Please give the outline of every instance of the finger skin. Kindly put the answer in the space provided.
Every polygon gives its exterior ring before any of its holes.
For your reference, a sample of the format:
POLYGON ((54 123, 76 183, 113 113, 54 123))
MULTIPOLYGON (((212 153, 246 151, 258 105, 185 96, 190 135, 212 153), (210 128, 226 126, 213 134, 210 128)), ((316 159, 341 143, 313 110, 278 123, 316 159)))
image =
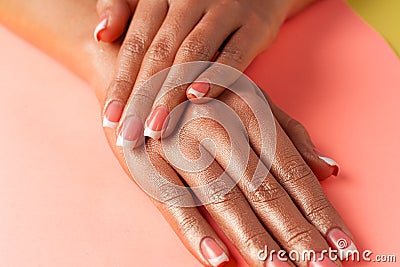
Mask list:
MULTIPOLYGON (((133 87, 135 83, 137 75, 140 69, 140 65, 146 52, 163 21, 167 11, 167 4, 160 5, 158 0, 140 1, 138 6, 124 41, 121 46, 115 68, 115 72, 107 90, 103 108, 103 117, 105 118, 109 107, 114 101, 124 106, 125 106, 132 92, 133 87), (143 27, 139 27, 136 25, 144 25, 143 27)), ((120 119, 123 114, 117 114, 120 119)))
MULTIPOLYGON (((215 61, 217 63, 227 65, 236 69, 241 72, 245 70, 260 51, 260 40, 243 29, 239 29, 229 40, 227 44, 221 50, 215 61)), ((210 87, 208 93, 203 96, 211 98, 217 98, 224 90, 235 82, 240 77, 228 74, 232 72, 226 72, 224 67, 222 70, 219 65, 212 65, 200 75, 195 81, 210 81, 210 87)), ((188 95, 188 99, 193 99, 193 96, 188 95)), ((189 87, 188 94, 192 87, 189 87)))
POLYGON ((97 12, 99 15, 99 24, 106 18, 106 24, 102 27, 100 31, 95 32, 95 39, 99 41, 108 42, 113 42, 120 38, 126 30, 128 22, 132 16, 136 5, 136 1, 118 0, 98 0, 97 5, 97 12))
MULTIPOLYGON (((179 66, 184 63, 191 62, 210 61, 214 56, 225 39, 238 27, 238 23, 234 16, 224 17, 211 13, 207 13, 198 23, 188 36, 184 39, 177 52, 170 72, 157 97, 157 99, 153 106, 153 110, 160 105, 167 107, 170 111, 187 100, 186 96, 187 84, 171 89, 171 85, 178 81, 185 80, 189 82, 195 80, 198 75, 206 69, 210 65, 198 63, 199 67, 191 67, 189 73, 179 66), (218 32, 212 29, 218 24, 218 32)), ((168 129, 162 136, 162 138, 168 137, 175 128, 177 122, 180 115, 176 114, 176 120, 171 120, 168 124, 168 129)))
POLYGON ((208 238, 214 239, 223 250, 226 255, 230 259, 229 251, 224 243, 216 233, 215 231, 207 221, 200 213, 198 209, 194 207, 190 208, 186 207, 179 207, 169 206, 162 203, 153 201, 154 204, 158 209, 184 245, 199 262, 206 266, 211 266, 210 264, 202 253, 200 245, 203 239, 208 238))
POLYGON ((284 112, 280 112, 274 108, 274 114, 278 114, 277 118, 280 124, 299 152, 308 165, 312 170, 315 175, 319 180, 323 180, 329 177, 335 173, 336 168, 323 162, 318 156, 315 151, 315 146, 314 146, 308 133, 302 124, 286 115, 284 112))
MULTIPOLYGON (((229 252, 224 243, 215 231, 195 206, 194 201, 188 190, 184 195, 176 195, 176 191, 168 189, 172 185, 177 185, 185 187, 178 175, 162 156, 162 148, 160 142, 155 140, 148 139, 146 145, 133 150, 128 151, 124 154, 115 149, 114 143, 110 143, 114 148, 114 152, 119 160, 124 163, 123 166, 125 170, 134 182, 148 193, 151 200, 174 231, 181 241, 194 257, 205 266, 211 266, 203 254, 200 245, 203 239, 208 238, 214 239, 223 250, 225 254, 229 257, 229 252), (191 207, 180 207, 173 204, 184 198, 184 202, 191 201, 191 207), (159 201, 155 197, 164 201, 159 201)), ((106 137, 111 137, 108 133, 106 137)))
MULTIPOLYGON (((272 158, 267 158, 263 159, 264 163, 272 162, 271 171, 273 175, 291 197, 305 218, 318 229, 319 232, 325 237, 330 230, 336 228, 342 229, 349 237, 353 237, 342 219, 327 198, 314 174, 304 161, 291 141, 281 127, 276 121, 276 148, 275 153, 272 158)), ((262 137, 268 136, 268 133, 260 133, 259 125, 254 120, 248 119, 244 119, 245 126, 249 135, 249 140, 256 153, 261 156, 268 155, 267 149, 261 153, 263 148, 262 143, 262 137)), ((229 96, 227 91, 219 98, 232 107, 241 118, 248 118, 253 112, 239 97, 229 96)))
MULTIPOLYGON (((87 52, 87 45, 83 48, 75 45, 81 42, 81 36, 89 36, 91 27, 94 23, 94 19, 95 17, 92 11, 94 8, 94 1, 92 10, 83 8, 84 14, 92 20, 87 28, 83 23, 83 27, 79 28, 78 31, 73 34, 68 34, 69 30, 68 28, 62 28, 66 25, 75 25, 72 23, 61 23, 59 27, 55 27, 53 32, 52 30, 45 31, 49 33, 57 33, 62 32, 63 34, 57 37, 60 38, 50 38, 53 40, 64 40, 65 43, 62 42, 58 45, 67 47, 66 48, 63 53, 63 60, 69 64, 69 66, 73 65, 74 70, 78 72, 88 80, 99 80, 93 82, 98 85, 96 89, 97 94, 101 100, 103 100, 105 88, 104 86, 115 63, 114 52, 118 49, 111 49, 113 50, 106 49, 105 56, 106 59, 95 66, 90 65, 98 58, 105 55, 97 52, 87 52), (87 60, 82 61, 82 54, 87 60), (81 56, 76 57, 76 53, 81 56), (71 62, 75 62, 77 64, 72 64, 71 62), (90 68, 93 72, 88 71, 90 68), (72 40, 76 40, 76 42, 70 41, 72 40), (85 53, 90 53, 85 55, 85 53), (97 77, 96 79, 92 77, 97 77)), ((62 4, 58 3, 56 6, 55 11, 63 11, 58 8, 59 6, 70 7, 68 10, 75 10, 77 5, 70 4, 71 1, 61 1, 62 4)), ((116 154, 120 152, 115 149, 115 138, 114 133, 108 132, 106 134, 109 139, 111 139, 110 144, 116 154)), ((42 47, 48 49, 48 43, 40 39, 36 44, 40 43, 42 47)), ((125 166, 124 159, 120 153, 118 157, 122 166, 125 166)), ((54 1, 50 1, 46 6, 50 7, 54 7, 54 1)), ((36 19, 39 21, 45 16, 38 16, 36 19)), ((57 14, 60 12, 51 12, 48 14, 57 14)), ((63 22, 68 22, 68 20, 60 20, 63 22)), ((69 15, 67 19, 71 19, 69 15)), ((53 21, 57 21, 57 18, 53 21)), ((59 54, 59 49, 57 49, 57 50, 59 54)))
MULTIPOLYGON (((165 1, 164 6, 160 7, 160 2, 156 0, 139 2, 137 9, 126 38, 122 46, 119 58, 119 63, 117 67, 117 72, 108 92, 105 108, 106 111, 112 101, 118 101, 125 104, 130 97, 132 106, 137 106, 128 113, 143 122, 146 126, 144 132, 144 136, 150 136, 148 132, 154 135, 161 135, 161 129, 149 129, 146 118, 151 118, 150 112, 157 95, 163 83, 156 85, 148 86, 146 85, 154 82, 148 79, 154 79, 153 75, 169 67, 172 63, 177 49, 184 38, 192 29, 202 15, 202 10, 198 8, 192 9, 191 16, 187 16, 183 9, 178 6, 172 5, 168 8, 165 1), (136 25, 145 25, 143 28, 136 25)), ((158 121, 149 123, 151 125, 162 125, 167 121, 158 121)), ((128 112, 125 109, 121 120, 123 124, 128 112)), ((167 109, 166 105, 158 108, 167 109)), ((135 147, 141 143, 137 142, 133 147, 135 147)), ((154 113, 153 117, 158 118, 154 113)), ((168 116, 164 115, 164 120, 168 116)))
MULTIPOLYGON (((211 266, 208 261, 202 253, 200 244, 204 238, 213 238, 223 250, 229 258, 229 252, 225 245, 204 217, 200 213, 196 207, 182 207, 171 205, 153 199, 153 203, 158 209, 185 246, 191 253, 194 256, 205 266, 211 266)), ((167 163, 159 164, 157 159, 157 162, 153 162, 162 169, 164 173, 166 168, 171 171, 169 175, 174 177, 174 184, 184 186, 177 175, 167 163)), ((161 190, 166 188, 155 185, 161 190)), ((177 196, 168 196, 168 198, 173 198, 177 196)), ((159 156, 160 161, 164 160, 159 156)), ((171 181, 171 178, 166 178, 171 181)), ((155 148, 153 144, 152 149, 155 148)))
MULTIPOLYGON (((263 262, 259 260, 257 256, 260 249, 264 249, 266 245, 271 249, 279 250, 279 246, 271 237, 259 221, 239 189, 235 187, 226 194, 223 193, 225 186, 219 182, 224 181, 229 183, 230 178, 226 176, 222 181, 219 177, 224 171, 216 161, 212 160, 206 167, 194 172, 187 168, 176 168, 176 170, 185 180, 199 200, 203 203, 206 209, 210 214, 221 230, 236 247, 249 265, 250 266, 264 266, 263 262), (210 186, 214 181, 216 184, 210 186), (207 186, 204 188, 198 188, 202 186, 207 186)), ((164 148, 161 153, 164 158, 177 162, 176 156, 192 160, 199 160, 198 164, 201 167, 207 158, 213 157, 206 151, 199 152, 199 141, 193 137, 198 128, 190 122, 180 129, 181 134, 163 140, 164 148), (178 155, 175 153, 167 153, 171 147, 179 148, 178 155)))
MULTIPOLYGON (((255 57, 261 52, 269 47, 274 40, 283 21, 279 19, 277 19, 265 22, 256 17, 251 17, 231 35, 224 46, 220 48, 220 52, 214 62, 227 65, 236 69, 242 72, 247 68, 255 57)), ((227 75, 226 76, 223 70, 221 71, 218 66, 212 66, 199 76, 197 80, 201 81, 206 80, 211 81, 209 92, 205 96, 209 98, 216 98, 228 87, 236 81, 238 77, 227 75)), ((193 98, 188 93, 188 99, 193 98)), ((280 17, 275 14, 274 16, 280 17)))
MULTIPOLYGON (((173 64, 176 53, 186 36, 191 32, 203 15, 202 4, 195 5, 191 8, 189 7, 183 2, 176 1, 171 3, 166 17, 164 21, 153 40, 144 57, 134 87, 133 91, 141 90, 141 86, 150 78, 155 74, 169 67, 173 64)), ((146 109, 147 113, 143 119, 147 121, 144 135, 156 139, 161 137, 162 133, 160 129, 156 129, 150 126, 155 123, 150 120, 152 117, 156 117, 156 109, 161 106, 171 112, 170 103, 166 102, 159 102, 142 107, 146 109), (152 108, 152 106, 154 111, 150 112, 152 108)), ((178 94, 174 93, 174 98, 179 103, 185 102, 185 94, 183 93, 178 94)), ((159 92, 162 86, 150 88, 155 91, 159 92)), ((144 94, 149 92, 143 92, 144 94)))
MULTIPOLYGON (((232 144, 248 144, 244 138, 241 142, 235 142, 234 138, 230 138, 225 133, 224 128, 213 120, 201 119, 202 120, 192 121, 190 125, 185 126, 185 128, 199 129, 191 135, 191 139, 204 140, 212 136, 215 157, 221 168, 227 172, 239 184, 237 184, 245 198, 253 210, 269 232, 279 244, 281 244, 286 251, 296 251, 300 254, 307 250, 320 251, 327 250, 329 245, 321 234, 302 214, 284 189, 263 164, 255 153, 251 148, 248 160, 244 157, 236 156, 243 150, 232 144), (253 189, 251 185, 253 178, 263 178, 262 184, 253 189), (229 165, 236 166, 231 173, 229 170, 229 165), (236 168, 243 170, 243 176, 239 176, 242 172, 236 168)), ((194 153, 193 148, 199 147, 200 143, 196 145, 191 145, 191 150, 187 150, 188 156, 194 153)), ((226 114, 220 119, 216 113, 213 117, 217 122, 227 118, 226 114)), ((307 262, 295 262, 300 266, 307 266, 307 262)), ((196 113, 201 112, 202 107, 196 107, 196 113)), ((210 149, 206 143, 202 145, 207 149, 210 149)), ((187 112, 191 113, 191 107, 189 107, 187 112)), ((212 194, 213 195, 218 194, 218 190, 212 194)), ((184 147, 180 150, 184 153, 184 147)), ((230 133, 230 137, 234 135, 230 133)))
MULTIPOLYGON (((220 195, 218 187, 214 187, 204 193, 203 197, 207 198, 212 196, 219 195, 212 203, 205 205, 205 207, 219 227, 232 243, 234 244, 249 266, 264 266, 264 263, 257 258, 258 252, 266 246, 270 249, 280 250, 279 246, 268 233, 258 219, 247 202, 245 198, 239 189, 235 187, 228 194, 220 195)), ((179 170, 179 173, 184 177, 189 186, 194 187, 208 184, 217 179, 223 173, 223 169, 214 161, 208 168, 198 173, 186 172, 179 170)))
POLYGON ((277 129, 278 135, 277 144, 277 151, 274 162, 271 169, 275 176, 278 177, 280 182, 290 194, 303 213, 317 228, 325 236, 332 228, 340 228, 350 236, 352 235, 339 215, 325 195, 316 177, 298 152, 281 127, 278 124, 277 129))

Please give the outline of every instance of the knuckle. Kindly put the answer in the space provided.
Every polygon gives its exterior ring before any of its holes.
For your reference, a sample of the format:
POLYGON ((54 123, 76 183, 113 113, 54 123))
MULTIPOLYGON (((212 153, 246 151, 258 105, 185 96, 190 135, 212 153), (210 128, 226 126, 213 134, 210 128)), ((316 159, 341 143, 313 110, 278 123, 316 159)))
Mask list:
POLYGON ((241 1, 237 0, 222 0, 220 1, 219 2, 219 7, 223 10, 229 10, 231 12, 241 10, 243 10, 243 6, 241 1))
POLYGON ((171 58, 173 53, 172 52, 174 46, 173 42, 174 38, 168 37, 164 37, 157 40, 150 46, 150 47, 147 53, 148 53, 147 58, 150 62, 155 63, 165 62, 171 58))
POLYGON ((308 227, 304 229, 296 228, 290 233, 290 231, 287 235, 287 240, 285 240, 285 243, 290 247, 296 247, 296 245, 300 243, 305 244, 311 244, 314 236, 314 231, 310 228, 312 227, 308 227))
POLYGON ((121 49, 122 57, 134 60, 133 58, 137 56, 138 55, 142 55, 145 53, 146 49, 147 38, 141 34, 135 33, 130 33, 126 38, 123 44, 122 51, 121 49))
POLYGON ((250 113, 247 113, 252 111, 247 103, 248 97, 247 99, 246 93, 240 92, 239 94, 235 88, 232 89, 228 89, 223 92, 224 93, 220 95, 218 99, 220 100, 232 108, 236 113, 240 115, 243 120, 248 119, 245 115, 250 113))
POLYGON ((205 42, 205 38, 192 38, 188 40, 182 45, 182 46, 179 52, 179 57, 182 58, 186 58, 199 59, 197 60, 203 59, 207 59, 211 57, 212 56, 212 52, 210 46, 210 45, 206 40, 205 42))
POLYGON ((321 195, 318 199, 313 199, 313 200, 305 209, 305 213, 306 217, 307 217, 313 221, 319 219, 327 217, 323 215, 326 214, 331 210, 331 206, 329 202, 325 196, 321 195))
POLYGON ((154 102, 154 98, 150 95, 142 90, 138 90, 133 92, 132 99, 134 99, 136 103, 141 103, 139 104, 146 108, 151 108, 152 105, 150 105, 154 102))
POLYGON ((228 59, 234 62, 238 65, 242 65, 243 64, 245 60, 245 56, 242 50, 235 46, 229 45, 224 48, 223 49, 219 57, 223 57, 228 59))
POLYGON ((187 87, 187 83, 186 76, 175 72, 171 69, 168 74, 168 76, 164 81, 164 82, 160 91, 160 95, 165 99, 165 98, 169 99, 172 97, 179 96, 182 102, 186 100, 186 98, 184 94, 186 91, 187 87))
POLYGON ((185 18, 187 15, 186 11, 184 10, 180 10, 176 12, 175 12, 174 16, 169 18, 170 20, 167 27, 168 27, 168 31, 167 35, 170 35, 167 37, 176 37, 182 29, 182 22, 185 18))
POLYGON ((117 97, 122 100, 125 101, 128 99, 130 94, 131 94, 133 87, 133 83, 130 78, 128 74, 125 72, 120 72, 114 79, 111 84, 111 85, 108 90, 107 95, 109 97, 117 97))
POLYGON ((194 216, 185 216, 179 220, 178 224, 178 228, 179 232, 185 236, 190 235, 190 233, 197 232, 199 232, 199 226, 201 222, 198 220, 200 219, 194 216))
POLYGON ((192 199, 190 193, 186 190, 182 190, 182 188, 178 187, 173 183, 171 183, 167 181, 163 182, 159 181, 157 184, 158 190, 158 199, 164 203, 166 205, 171 206, 175 206, 179 205, 183 203, 190 203, 192 199))
POLYGON ((284 182, 298 182, 302 180, 304 180, 304 182, 312 182, 306 180, 313 178, 311 169, 298 158, 300 157, 296 155, 292 156, 287 156, 286 159, 287 159, 283 167, 283 177, 284 182))
POLYGON ((233 188, 233 189, 226 192, 225 188, 227 187, 223 186, 214 186, 214 188, 209 188, 207 194, 209 196, 209 200, 211 200, 211 204, 216 211, 221 212, 227 211, 235 208, 235 203, 238 201, 243 200, 243 197, 241 193, 237 188, 233 188))
POLYGON ((119 90, 123 89, 122 90, 126 91, 127 88, 132 89, 133 83, 127 71, 122 71, 118 73, 113 82, 113 88, 119 90))
POLYGON ((197 118, 217 118, 218 113, 214 107, 210 105, 203 105, 189 104, 189 106, 187 110, 187 113, 190 114, 190 117, 197 118))
POLYGON ((293 129, 293 130, 302 132, 306 132, 305 127, 298 121, 290 117, 289 117, 286 123, 285 128, 289 129, 293 129))
POLYGON ((268 245, 270 245, 265 241, 269 239, 267 233, 264 231, 260 229, 261 230, 255 231, 253 228, 252 231, 248 232, 244 238, 243 239, 243 246, 249 250, 258 249, 256 250, 260 249, 261 246, 268 245))
MULTIPOLYGON (((264 181, 259 187, 254 190, 249 192, 248 197, 251 202, 256 205, 262 205, 269 204, 278 200, 286 196, 285 192, 284 191, 279 185, 277 182, 272 182, 264 181)), ((269 178, 264 178, 267 179, 269 178)))
POLYGON ((278 35, 280 26, 278 20, 275 20, 273 16, 261 16, 258 14, 257 13, 255 20, 257 24, 258 26, 259 24, 260 29, 263 29, 267 34, 264 35, 264 40, 272 40, 278 35))

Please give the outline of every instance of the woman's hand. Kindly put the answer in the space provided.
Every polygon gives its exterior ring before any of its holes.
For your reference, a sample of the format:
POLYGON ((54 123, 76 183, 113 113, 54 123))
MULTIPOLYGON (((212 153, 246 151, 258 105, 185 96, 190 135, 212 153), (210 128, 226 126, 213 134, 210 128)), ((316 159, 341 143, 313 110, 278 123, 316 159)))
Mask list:
MULTIPOLYGON (((270 250, 294 251, 300 255, 309 250, 321 253, 328 250, 330 243, 333 249, 343 248, 342 255, 355 249, 348 230, 340 217, 326 198, 313 172, 304 160, 286 133, 291 132, 303 145, 311 156, 307 161, 318 166, 329 167, 316 154, 304 128, 273 105, 271 114, 262 93, 255 88, 253 84, 240 79, 219 97, 204 104, 192 104, 179 106, 177 113, 183 116, 170 136, 161 140, 147 139, 143 146, 132 149, 130 142, 143 143, 142 124, 135 114, 142 108, 133 101, 126 106, 126 117, 120 133, 124 136, 123 147, 113 146, 122 164, 140 187, 151 196, 156 205, 188 249, 206 266, 219 266, 229 259, 229 254, 223 243, 195 206, 200 204, 204 205, 219 227, 237 248, 250 266, 274 266, 270 256, 267 263, 260 261, 258 252, 266 246, 270 250), (339 239, 347 240, 348 247, 339 247, 337 243, 339 239), (286 132, 280 124, 287 128, 286 132)), ((154 76, 143 85, 144 89, 164 83, 164 73, 191 73, 197 63, 177 65, 154 76)), ((295 264, 301 266, 314 266, 309 259, 297 259, 295 264)), ((337 266, 326 255, 321 266, 337 266)), ((107 129, 112 145, 118 138, 113 130, 107 129)), ((143 101, 153 102, 157 95, 149 94, 143 101)), ((172 120, 175 115, 173 110, 169 115, 165 113, 165 118, 172 120)), ((171 87, 172 92, 181 85, 176 81, 171 87)), ((286 266, 292 266, 281 259, 286 266)), ((280 259, 274 258, 275 264, 280 259)))
MULTIPOLYGON (((202 202, 219 227, 236 247, 250 266, 293 266, 293 264, 277 257, 263 262, 258 259, 259 251, 267 247, 269 251, 281 249, 301 254, 308 250, 317 252, 328 251, 329 245, 334 249, 339 249, 339 255, 344 257, 347 252, 355 249, 349 230, 324 194, 315 176, 284 131, 275 116, 271 117, 272 121, 257 121, 257 114, 265 113, 269 110, 259 109, 257 103, 263 103, 264 99, 255 89, 246 88, 238 95, 230 91, 225 91, 221 96, 205 105, 189 104, 178 127, 179 131, 171 134, 169 138, 160 141, 148 139, 144 146, 133 149, 128 148, 124 150, 126 163, 136 182, 154 198, 154 202, 185 245, 200 262, 207 266, 220 266, 229 260, 229 253, 221 240, 195 206, 198 199, 202 202), (236 120, 225 112, 221 112, 220 102, 230 107, 240 120, 236 120), (337 240, 345 240, 349 246, 341 247, 337 240), (232 133, 223 128, 224 124, 236 130, 232 133), (204 169, 196 168, 206 162, 210 163, 204 169), (190 190, 184 187, 184 182, 190 186, 190 190), (273 143, 276 147, 275 153, 271 147, 273 143), (254 181, 261 182, 254 186, 254 181), (246 95, 244 100, 240 95, 246 95), (247 161, 242 156, 248 156, 247 161), (195 200, 191 192, 196 196, 195 200)), ((305 259, 300 259, 294 263, 299 266, 340 266, 340 262, 332 262, 326 253, 321 262, 316 263, 305 259)), ((127 109, 127 122, 134 124, 135 120, 133 113, 135 106, 129 105, 127 109)), ((288 124, 299 132, 306 133, 300 124, 288 124)), ((282 112, 273 107, 274 114, 282 112)), ((114 147, 119 153, 123 153, 120 148, 114 147)), ((283 121, 292 121, 287 116, 283 121)))
MULTIPOLYGON (((321 178, 328 176, 338 169, 322 161, 314 152, 312 145, 304 128, 271 104, 276 121, 277 150, 271 168, 271 173, 266 176, 261 187, 251 195, 246 190, 245 184, 252 175, 253 165, 246 168, 245 175, 230 194, 224 196, 220 202, 207 204, 207 208, 252 267, 261 265, 256 253, 267 244, 270 249, 278 247, 277 242, 287 250, 293 247, 298 251, 308 247, 316 249, 328 248, 325 239, 333 246, 337 245, 337 240, 344 237, 343 232, 350 234, 324 195, 314 176, 313 171, 321 178), (280 198, 273 198, 274 194, 280 198)), ((104 102, 106 87, 112 79, 110 74, 117 64, 117 52, 121 49, 117 43, 100 49, 90 40, 86 40, 95 16, 92 11, 94 8, 93 1, 84 1, 74 2, 67 0, 54 1, 50 0, 6 2, 0 9, 1 16, 8 26, 72 69, 77 74, 91 83, 100 102, 104 102), (27 27, 31 25, 40 25, 37 27, 27 27)), ((211 266, 208 260, 220 256, 222 251, 228 256, 227 252, 218 236, 194 206, 188 208, 169 206, 162 202, 155 201, 161 212, 190 251, 206 266, 211 266), (203 237, 212 237, 211 241, 203 237)), ((158 177, 159 173, 179 184, 178 175, 166 159, 161 149, 161 142, 148 139, 146 146, 146 154, 139 155, 144 148, 139 148, 130 155, 148 162, 149 156, 154 164, 141 166, 140 161, 134 162, 140 170, 145 171, 135 179, 148 179, 153 177, 147 175, 150 171, 158 177), (158 172, 154 171, 153 165, 158 167, 158 172)), ((258 162, 258 156, 262 155, 260 133, 253 125, 247 104, 230 92, 226 92, 218 98, 233 108, 242 120, 249 135, 251 157, 258 162)), ((211 120, 205 120, 203 127, 196 128, 197 120, 187 126, 187 131, 180 136, 180 144, 188 150, 186 156, 195 156, 198 151, 189 145, 194 143, 196 148, 209 127, 218 126, 211 120)), ((191 184, 204 183, 218 177, 224 169, 224 154, 219 153, 210 168, 202 171, 195 177, 190 173, 182 173, 182 177, 191 184)), ((105 133, 116 156, 126 170, 125 159, 120 148, 115 146, 116 132, 106 127, 105 133)), ((190 105, 185 117, 197 112, 209 112, 216 116, 221 115, 213 110, 206 110, 204 105, 190 105)), ((224 148, 224 132, 217 129, 215 133, 215 144, 220 148, 224 148)), ((155 185, 154 189, 163 192, 161 187, 155 185)), ((351 245, 351 239, 343 238, 351 245)), ((225 151, 231 149, 227 145, 225 151)))
MULTIPOLYGON (((142 83, 156 73, 172 65, 194 61, 213 61, 231 66, 242 72, 258 54, 272 43, 283 21, 312 0, 156 0, 98 0, 97 8, 100 20, 94 34, 96 39, 106 42, 114 41, 124 33, 130 19, 132 17, 129 27, 119 54, 117 67, 104 104, 104 112, 103 126, 108 127, 116 127, 122 116, 125 105, 130 97, 141 109, 135 115, 145 124, 144 135, 156 139, 167 135, 162 127, 163 123, 156 123, 166 118, 165 114, 170 112, 178 105, 188 99, 207 97, 214 98, 221 94, 225 88, 233 84, 237 77, 228 75, 216 65, 209 65, 192 73, 194 83, 160 97, 154 103, 142 101, 150 92, 140 91, 142 83)), ((161 88, 154 87, 150 89, 157 93, 161 88)))

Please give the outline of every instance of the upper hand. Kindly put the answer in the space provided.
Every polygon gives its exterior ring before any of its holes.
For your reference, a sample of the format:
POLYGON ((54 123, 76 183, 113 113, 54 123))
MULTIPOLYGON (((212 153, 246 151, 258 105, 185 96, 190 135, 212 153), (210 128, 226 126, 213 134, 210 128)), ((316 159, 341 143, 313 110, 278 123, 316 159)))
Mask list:
MULTIPOLYGON (((207 97, 214 98, 221 94, 225 88, 234 83, 237 77, 226 73, 216 65, 207 65, 191 73, 194 83, 159 96, 155 102, 145 100, 154 99, 162 88, 157 86, 146 91, 141 87, 147 79, 156 73, 172 65, 194 61, 213 61, 230 66, 240 71, 244 71, 254 58, 258 54, 272 43, 282 23, 288 15, 292 1, 286 0, 143 0, 99 0, 97 9, 101 20, 95 32, 95 38, 107 42, 112 42, 124 33, 129 20, 132 17, 120 51, 114 77, 108 89, 107 97, 104 104, 104 127, 114 127, 124 122, 123 110, 128 100, 141 107, 133 114, 145 125, 144 134, 155 139, 168 135, 164 131, 167 126, 165 122, 166 114, 170 113, 175 107, 187 99, 207 97)), ((175 121, 170 121, 169 126, 173 128, 175 121)), ((182 78, 175 75, 174 79, 182 78)))

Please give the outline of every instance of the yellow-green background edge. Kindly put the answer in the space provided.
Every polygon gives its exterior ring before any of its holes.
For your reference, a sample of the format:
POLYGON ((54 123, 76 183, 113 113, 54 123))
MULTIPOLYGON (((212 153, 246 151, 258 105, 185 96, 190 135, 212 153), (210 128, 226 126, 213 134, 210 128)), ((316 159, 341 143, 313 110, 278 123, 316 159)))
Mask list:
POLYGON ((357 13, 370 25, 378 32, 382 35, 397 54, 400 57, 400 0, 347 0, 347 2, 353 9, 357 13))

